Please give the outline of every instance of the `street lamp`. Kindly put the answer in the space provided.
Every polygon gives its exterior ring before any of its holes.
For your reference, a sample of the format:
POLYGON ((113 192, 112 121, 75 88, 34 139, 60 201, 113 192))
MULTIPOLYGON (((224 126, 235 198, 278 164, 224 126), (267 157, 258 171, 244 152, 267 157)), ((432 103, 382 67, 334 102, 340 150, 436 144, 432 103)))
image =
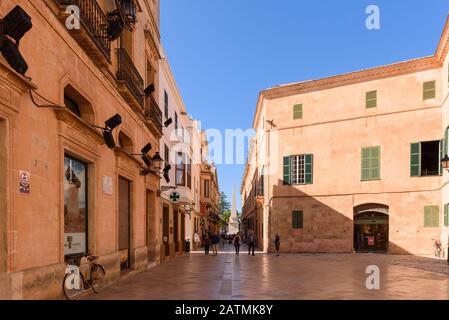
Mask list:
POLYGON ((133 31, 135 25, 137 21, 137 12, 135 0, 115 0, 116 10, 109 12, 107 16, 108 22, 106 31, 107 31, 108 38, 112 41, 118 38, 124 29, 131 31, 133 31))
POLYGON ((152 162, 152 167, 153 165, 154 170, 158 171, 161 170, 163 160, 160 155, 159 152, 156 152, 154 156, 151 158, 152 162))

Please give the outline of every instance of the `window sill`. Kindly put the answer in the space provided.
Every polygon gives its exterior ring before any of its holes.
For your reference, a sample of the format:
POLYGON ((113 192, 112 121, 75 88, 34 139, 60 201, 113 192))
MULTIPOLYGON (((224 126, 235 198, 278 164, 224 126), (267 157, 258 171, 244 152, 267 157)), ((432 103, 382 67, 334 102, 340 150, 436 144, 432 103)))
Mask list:
POLYGON ((373 181, 380 181, 381 179, 382 178, 378 178, 374 179, 363 179, 359 180, 362 182, 373 181))

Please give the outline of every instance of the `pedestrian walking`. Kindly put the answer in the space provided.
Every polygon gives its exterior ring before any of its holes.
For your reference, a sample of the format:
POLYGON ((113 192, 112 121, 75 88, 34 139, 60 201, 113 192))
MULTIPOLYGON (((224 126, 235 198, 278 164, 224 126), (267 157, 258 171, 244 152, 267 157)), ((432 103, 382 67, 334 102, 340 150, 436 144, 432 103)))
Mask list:
POLYGON ((209 235, 206 234, 204 239, 205 255, 209 255, 210 246, 211 244, 211 240, 209 236, 209 235))
POLYGON ((214 255, 218 255, 218 249, 217 247, 219 242, 219 238, 218 234, 213 234, 211 238, 213 253, 214 255))
POLYGON ((236 234, 233 241, 235 249, 236 255, 239 255, 240 245, 240 238, 239 234, 236 234))
POLYGON ((248 255, 250 255, 252 250, 252 256, 254 256, 256 238, 255 237, 254 232, 251 232, 248 238, 248 255))
POLYGON ((194 251, 198 250, 200 243, 200 238, 198 233, 196 231, 194 234, 194 251))
POLYGON ((279 256, 280 246, 280 237, 278 233, 276 233, 275 239, 274 243, 275 243, 276 256, 279 256))

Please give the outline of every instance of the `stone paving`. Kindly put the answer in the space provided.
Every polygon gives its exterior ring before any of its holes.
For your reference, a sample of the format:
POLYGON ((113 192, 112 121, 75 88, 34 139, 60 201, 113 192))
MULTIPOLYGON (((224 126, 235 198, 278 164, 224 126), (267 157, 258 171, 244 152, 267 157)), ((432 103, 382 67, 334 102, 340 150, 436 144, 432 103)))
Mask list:
POLYGON ((166 299, 170 300, 265 299, 426 299, 449 299, 449 268, 445 261, 408 256, 400 256, 376 254, 282 254, 278 257, 259 253, 254 256, 248 256, 245 246, 238 257, 232 253, 229 247, 217 256, 207 256, 197 253, 177 258, 141 273, 126 278, 107 288, 99 295, 89 295, 86 299, 166 299), (368 290, 365 286, 367 275, 365 271, 368 265, 377 265, 380 270, 380 290, 368 290))

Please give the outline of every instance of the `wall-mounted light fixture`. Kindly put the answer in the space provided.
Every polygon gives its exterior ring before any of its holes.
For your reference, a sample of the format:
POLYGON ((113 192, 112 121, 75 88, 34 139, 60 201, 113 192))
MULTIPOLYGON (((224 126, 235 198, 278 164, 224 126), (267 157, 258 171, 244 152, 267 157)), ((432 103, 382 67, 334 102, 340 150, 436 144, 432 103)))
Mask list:
POLYGON ((102 129, 102 133, 104 140, 106 144, 110 149, 114 149, 116 145, 112 133, 113 129, 114 129, 122 123, 122 120, 120 115, 119 114, 115 114, 114 116, 105 121, 105 126, 103 127, 98 126, 90 124, 93 127, 102 129))
POLYGON ((28 66, 25 60, 19 50, 19 43, 21 39, 32 27, 31 17, 19 6, 15 6, 3 19, 0 19, 0 51, 12 68, 17 72, 24 75, 28 68, 28 66))

